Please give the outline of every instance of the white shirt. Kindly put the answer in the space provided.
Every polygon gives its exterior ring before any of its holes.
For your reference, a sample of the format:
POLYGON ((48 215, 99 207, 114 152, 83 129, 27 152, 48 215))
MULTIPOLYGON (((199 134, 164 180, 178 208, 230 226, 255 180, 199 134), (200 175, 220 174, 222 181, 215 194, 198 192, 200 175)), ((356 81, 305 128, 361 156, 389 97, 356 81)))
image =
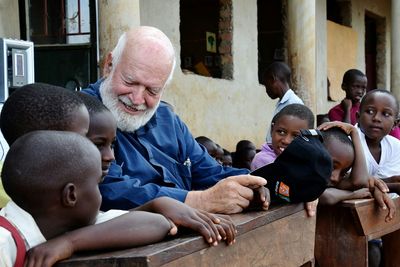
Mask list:
MULTIPOLYGON (((277 103, 276 106, 274 113, 272 117, 274 116, 286 106, 292 104, 304 104, 302 100, 295 94, 293 90, 289 89, 277 103)), ((267 131, 266 140, 267 143, 271 143, 272 142, 271 133, 271 123, 269 123, 267 131)))
MULTIPOLYGON (((25 242, 26 249, 28 250, 33 247, 42 243, 47 242, 31 215, 22 209, 15 203, 11 200, 0 212, 0 215, 4 217, 17 228, 25 242)), ((14 240, 10 232, 0 226, 0 267, 13 267, 16 257, 17 248, 14 240)), ((111 210, 104 213, 100 212, 97 217, 96 224, 112 219, 126 213, 128 211, 116 210, 111 210)))
POLYGON ((400 140, 397 139, 387 134, 381 141, 381 155, 379 164, 376 161, 370 151, 366 142, 364 133, 362 132, 360 128, 356 125, 360 138, 367 164, 368 174, 380 178, 385 178, 390 177, 396 175, 400 175, 400 155, 399 157, 400 149, 400 140))

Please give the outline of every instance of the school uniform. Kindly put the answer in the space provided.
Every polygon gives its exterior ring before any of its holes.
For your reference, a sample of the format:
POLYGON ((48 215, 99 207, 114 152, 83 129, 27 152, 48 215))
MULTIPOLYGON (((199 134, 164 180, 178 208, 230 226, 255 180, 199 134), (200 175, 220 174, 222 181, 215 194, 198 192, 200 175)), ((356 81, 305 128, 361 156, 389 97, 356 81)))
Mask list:
MULTIPOLYGON (((330 121, 343 121, 343 120, 345 116, 345 112, 341 104, 338 104, 329 110, 328 115, 330 121)), ((359 110, 360 104, 359 102, 354 104, 353 104, 350 110, 350 121, 352 125, 355 125, 357 121, 356 114, 359 110)))
MULTIPOLYGON (((4 208, 0 210, 0 216, 4 217, 13 225, 17 228, 23 240, 24 238, 26 250, 45 242, 46 240, 32 216, 11 200, 4 208)), ((13 267, 16 257, 17 249, 13 238, 10 232, 4 228, 0 227, 0 266, 5 267, 13 267)), ((111 210, 105 213, 100 212, 97 217, 96 224, 112 219, 126 213, 128 211, 116 210, 111 210)))
POLYGON ((257 153, 251 163, 251 171, 255 170, 263 166, 271 163, 274 162, 277 156, 273 150, 272 145, 267 143, 264 143, 262 146, 261 151, 257 153))
POLYGON ((381 157, 379 163, 375 160, 370 151, 366 142, 364 134, 359 127, 357 127, 367 164, 368 174, 380 178, 385 178, 390 177, 396 175, 400 175, 400 158, 398 154, 400 150, 400 140, 397 139, 387 134, 380 142, 381 146, 381 157))

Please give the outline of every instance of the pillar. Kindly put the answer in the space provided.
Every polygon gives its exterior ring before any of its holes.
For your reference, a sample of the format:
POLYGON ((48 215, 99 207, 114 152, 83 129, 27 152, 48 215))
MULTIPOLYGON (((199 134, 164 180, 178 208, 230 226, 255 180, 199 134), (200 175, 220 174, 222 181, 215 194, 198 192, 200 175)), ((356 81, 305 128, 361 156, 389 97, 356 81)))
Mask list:
POLYGON ((396 96, 399 101, 400 97, 400 1, 396 0, 392 0, 391 3, 391 87, 391 92, 396 96))
POLYGON ((316 80, 315 82, 316 73, 316 0, 299 0, 293 1, 289 0, 287 3, 288 13, 287 17, 288 47, 288 62, 292 70, 292 87, 297 94, 301 97, 305 104, 315 112, 316 110, 316 80))

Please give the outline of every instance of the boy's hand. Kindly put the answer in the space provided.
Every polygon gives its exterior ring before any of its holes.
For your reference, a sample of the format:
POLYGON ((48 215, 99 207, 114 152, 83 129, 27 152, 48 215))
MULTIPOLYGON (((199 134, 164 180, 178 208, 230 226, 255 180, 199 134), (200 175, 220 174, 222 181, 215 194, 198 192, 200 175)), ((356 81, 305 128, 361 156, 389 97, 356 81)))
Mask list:
POLYGON ((352 100, 347 98, 344 98, 341 102, 342 108, 345 110, 350 110, 352 107, 352 100))
POLYGON ((320 125, 317 129, 322 130, 327 130, 331 128, 337 127, 341 129, 346 132, 347 135, 351 135, 352 132, 356 131, 356 130, 355 126, 351 125, 351 124, 338 121, 334 121, 332 122, 326 122, 320 125))
POLYGON ((25 260, 24 267, 48 267, 52 266, 57 262, 71 257, 74 252, 72 243, 66 238, 62 236, 55 238, 48 241, 32 248, 27 252, 25 260))
POLYGON ((387 193, 383 192, 377 187, 375 187, 373 191, 373 193, 374 197, 380 208, 385 210, 388 209, 388 214, 385 219, 386 223, 387 222, 393 219, 396 211, 396 209, 395 205, 393 201, 387 193))
POLYGON ((389 189, 386 183, 381 179, 370 176, 368 179, 368 183, 370 191, 372 192, 372 190, 376 187, 381 191, 385 193, 388 193, 389 191, 389 189))
POLYGON ((224 240, 229 244, 233 244, 236 233, 236 229, 229 216, 224 216, 216 215, 200 210, 192 208, 185 204, 173 199, 164 197, 153 200, 152 208, 153 207, 152 211, 163 215, 173 223, 169 234, 176 234, 177 230, 174 226, 182 226, 199 232, 205 239, 209 243, 213 245, 217 245, 219 241, 224 240))
POLYGON ((370 188, 363 188, 353 191, 351 198, 352 199, 357 199, 368 198, 372 198, 372 195, 369 189, 370 188))
POLYGON ((308 216, 311 217, 315 216, 317 207, 318 205, 318 201, 319 201, 317 198, 316 200, 309 202, 304 203, 306 211, 308 216))

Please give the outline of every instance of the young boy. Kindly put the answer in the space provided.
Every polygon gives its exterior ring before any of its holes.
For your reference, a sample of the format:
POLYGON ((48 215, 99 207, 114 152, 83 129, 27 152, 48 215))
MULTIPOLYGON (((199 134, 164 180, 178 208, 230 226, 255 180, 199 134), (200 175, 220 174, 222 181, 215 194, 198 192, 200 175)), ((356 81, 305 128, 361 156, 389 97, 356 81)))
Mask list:
POLYGON ((290 104, 282 109, 279 113, 276 114, 272 120, 271 127, 271 134, 272 138, 271 143, 265 143, 263 144, 260 152, 256 154, 251 164, 251 170, 257 169, 274 161, 279 154, 288 146, 295 137, 299 135, 301 129, 310 129, 314 128, 314 116, 311 110, 307 107, 301 104, 290 104))
MULTIPOLYGON (((73 131, 81 134, 85 136, 88 130, 89 124, 89 114, 82 100, 70 91, 60 87, 42 83, 36 83, 23 86, 10 95, 4 104, 0 116, 0 127, 4 137, 10 147, 19 136, 34 130, 48 129, 57 130, 73 131)), ((5 203, 9 201, 9 198, 2 189, 1 191, 5 203)))
POLYGON ((324 145, 328 151, 332 158, 333 165, 334 169, 330 179, 330 187, 320 196, 320 203, 325 204, 332 205, 344 200, 358 198, 364 198, 373 195, 379 206, 384 209, 388 208, 389 212, 386 219, 390 221, 393 217, 395 209, 394 203, 387 194, 388 188, 379 179, 375 179, 369 176, 367 170, 361 141, 358 135, 356 127, 346 123, 336 121, 322 124, 319 128, 322 132, 324 139, 324 145), (351 140, 347 137, 351 136, 351 140), (347 172, 351 169, 350 173, 347 172))
MULTIPOLYGON (((296 103, 303 104, 303 101, 291 90, 289 86, 291 78, 291 72, 289 67, 285 63, 281 62, 274 62, 268 66, 264 72, 262 77, 263 81, 263 85, 266 87, 266 92, 271 99, 279 98, 279 102, 276 105, 276 107, 273 115, 275 115, 287 105, 296 103)), ((267 131, 266 140, 269 144, 271 141, 271 133, 270 128, 267 131)))
POLYGON ((223 148, 224 153, 222 159, 222 165, 226 167, 232 167, 232 156, 230 152, 228 150, 224 149, 223 148))
MULTIPOLYGON (((101 197, 98 187, 101 177, 101 164, 99 151, 89 140, 76 133, 55 131, 35 131, 27 134, 15 141, 6 157, 2 173, 2 180, 6 191, 12 200, 0 211, 0 215, 4 217, 16 227, 29 248, 45 243, 41 246, 33 249, 27 259, 26 265, 44 258, 50 251, 50 258, 45 260, 53 264, 57 261, 70 257, 76 251, 136 246, 156 242, 164 238, 168 233, 175 234, 176 228, 169 218, 156 214, 139 211, 131 212, 113 210, 106 213, 99 213, 101 197)), ((17 250, 12 236, 8 230, 0 228, 0 239, 2 250, 0 260, 1 266, 13 266, 17 250)), ((220 232, 216 228, 212 229, 210 224, 204 220, 199 222, 206 237, 217 241, 220 232)), ((232 242, 233 228, 224 221, 221 225, 227 238, 232 242)), ((174 217, 181 217, 179 213, 174 217)))
POLYGON ((399 187, 395 184, 389 183, 400 183, 400 158, 398 154, 400 150, 400 141, 392 136, 388 135, 392 128, 397 124, 399 107, 397 100, 391 93, 385 90, 376 89, 367 93, 361 101, 360 110, 357 115, 358 123, 358 131, 361 138, 368 169, 368 174, 383 179, 388 185, 389 189, 395 192, 400 193, 399 187))
POLYGON ((365 74, 360 71, 356 69, 351 69, 346 71, 343 77, 341 88, 345 91, 346 95, 344 99, 337 105, 331 109, 328 114, 330 121, 340 121, 352 124, 353 126, 356 122, 356 113, 359 109, 361 99, 365 93, 367 86, 367 78, 365 74))
POLYGON ((200 144, 205 147, 209 155, 219 162, 221 165, 221 163, 218 159, 218 147, 216 143, 212 140, 209 138, 205 136, 200 136, 195 138, 195 140, 200 144))

